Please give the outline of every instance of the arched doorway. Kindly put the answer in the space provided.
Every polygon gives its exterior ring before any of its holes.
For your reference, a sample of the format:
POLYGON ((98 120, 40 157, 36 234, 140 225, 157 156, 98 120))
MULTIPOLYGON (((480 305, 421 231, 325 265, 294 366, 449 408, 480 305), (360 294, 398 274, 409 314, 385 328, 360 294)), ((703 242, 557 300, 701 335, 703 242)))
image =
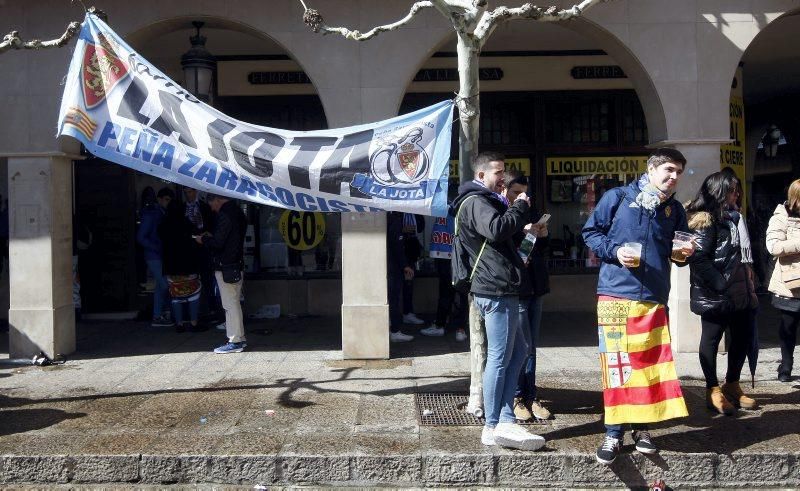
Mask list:
MULTIPOLYGON (((258 125, 293 130, 312 130, 328 128, 325 112, 313 83, 287 49, 264 33, 238 22, 217 17, 193 16, 166 19, 147 25, 127 35, 126 39, 137 52, 178 83, 183 84, 181 56, 191 48, 189 38, 196 33, 192 21, 204 22, 201 34, 207 38, 206 47, 216 60, 212 105, 222 112, 239 120, 258 125)), ((147 312, 153 282, 144 265, 136 240, 137 212, 142 191, 148 186, 157 191, 163 187, 172 188, 180 199, 183 190, 173 184, 97 159, 91 158, 78 164, 76 175, 76 207, 80 218, 93 232, 92 252, 81 265, 84 312, 131 311, 147 312)), ((326 236, 316 247, 303 251, 293 249, 286 244, 277 227, 285 210, 242 202, 249 221, 246 255, 247 280, 251 282, 328 277, 341 275, 339 214, 326 214, 326 236)), ((267 288, 251 288, 247 301, 252 306, 280 303, 284 312, 293 312, 285 297, 271 298, 267 288)), ((285 294, 293 288, 281 288, 276 290, 285 294)), ((307 305, 313 303, 303 299, 297 303, 307 305)))
POLYGON ((785 200, 788 185, 800 176, 800 147, 795 143, 800 135, 800 121, 797 117, 800 106, 800 63, 793 48, 793 40, 800 41, 800 10, 785 14, 768 24, 751 42, 743 54, 735 80, 742 84, 738 89, 742 92, 745 126, 745 137, 741 138, 735 134, 735 115, 731 114, 731 139, 742 140, 744 147, 746 178, 750 188, 747 193, 748 221, 752 238, 756 271, 763 284, 769 281, 768 275, 771 268, 769 255, 763 246, 767 224, 776 206, 785 200))
MULTIPOLYGON (((631 181, 644 171, 648 144, 665 139, 665 118, 655 89, 641 66, 614 36, 585 20, 563 25, 520 21, 505 24, 498 28, 482 50, 480 61, 481 93, 480 150, 499 150, 507 156, 506 164, 531 178, 530 191, 538 209, 551 214, 548 265, 556 285, 547 303, 548 309, 590 311, 594 309, 595 276, 600 263, 582 242, 580 230, 597 201, 606 190, 631 181), (650 131, 651 123, 657 129, 654 136, 650 131), (612 56, 611 51, 620 55, 621 60, 612 56)), ((409 85, 399 112, 406 112, 450 97, 457 88, 454 36, 450 36, 421 67, 409 85)), ((457 134, 454 130, 451 159, 457 159, 457 134)), ((457 165, 451 165, 451 185, 457 185, 457 165)))

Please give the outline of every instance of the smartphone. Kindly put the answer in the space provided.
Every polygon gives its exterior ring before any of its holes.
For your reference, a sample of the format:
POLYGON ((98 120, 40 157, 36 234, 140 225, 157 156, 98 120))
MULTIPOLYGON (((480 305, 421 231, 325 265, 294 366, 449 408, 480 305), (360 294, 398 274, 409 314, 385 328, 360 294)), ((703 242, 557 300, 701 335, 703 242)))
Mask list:
POLYGON ((518 253, 523 262, 523 263, 527 263, 529 257, 537 240, 535 235, 531 233, 527 233, 525 237, 519 247, 518 253))
POLYGON ((543 214, 537 222, 537 224, 542 225, 547 223, 551 217, 551 215, 549 214, 543 214))

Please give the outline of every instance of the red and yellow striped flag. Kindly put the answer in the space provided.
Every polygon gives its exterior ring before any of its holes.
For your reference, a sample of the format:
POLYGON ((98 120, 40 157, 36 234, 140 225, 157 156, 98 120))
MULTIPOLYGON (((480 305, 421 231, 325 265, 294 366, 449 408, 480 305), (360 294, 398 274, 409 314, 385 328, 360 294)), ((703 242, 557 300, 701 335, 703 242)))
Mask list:
POLYGON ((673 360, 667 314, 664 305, 606 296, 598 296, 598 330, 606 424, 649 423, 687 416, 688 412, 677 376, 673 360))

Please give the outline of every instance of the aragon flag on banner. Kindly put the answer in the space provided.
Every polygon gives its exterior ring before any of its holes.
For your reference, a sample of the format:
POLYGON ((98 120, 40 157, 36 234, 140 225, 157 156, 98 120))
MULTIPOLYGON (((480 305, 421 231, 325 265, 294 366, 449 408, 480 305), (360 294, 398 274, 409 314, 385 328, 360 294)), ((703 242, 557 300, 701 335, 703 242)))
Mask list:
POLYGON ((453 106, 451 100, 384 121, 339 129, 301 132, 257 126, 236 120, 203 103, 139 55, 94 14, 86 14, 70 66, 58 119, 58 134, 74 137, 96 156, 166 180, 197 189, 283 208, 304 211, 338 212, 390 210, 445 217, 453 106))

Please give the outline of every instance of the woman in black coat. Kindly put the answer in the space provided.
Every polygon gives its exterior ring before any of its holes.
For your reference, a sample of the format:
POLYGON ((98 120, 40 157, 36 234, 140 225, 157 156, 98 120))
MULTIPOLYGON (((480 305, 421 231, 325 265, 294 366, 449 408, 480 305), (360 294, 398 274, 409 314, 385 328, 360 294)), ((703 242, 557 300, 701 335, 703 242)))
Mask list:
POLYGON ((732 173, 723 171, 712 174, 706 178, 696 196, 686 208, 689 227, 696 236, 696 251, 690 260, 691 278, 691 311, 701 316, 702 329, 700 345, 700 362, 707 384, 707 403, 710 409, 728 415, 735 413, 737 407, 754 408, 757 402, 743 393, 739 382, 747 351, 752 341, 751 323, 757 303, 752 278, 750 243, 746 225, 736 205, 741 189, 738 181, 732 173), (716 360, 720 341, 725 329, 730 329, 731 341, 728 356, 726 383, 720 388, 716 373, 716 360))

